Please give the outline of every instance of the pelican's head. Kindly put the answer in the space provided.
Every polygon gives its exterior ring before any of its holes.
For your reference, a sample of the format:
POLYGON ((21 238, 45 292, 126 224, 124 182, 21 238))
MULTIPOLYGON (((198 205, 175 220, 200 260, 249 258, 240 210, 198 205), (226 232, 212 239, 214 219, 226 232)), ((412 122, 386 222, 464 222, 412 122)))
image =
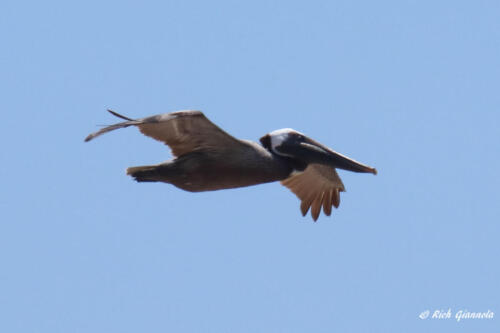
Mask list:
POLYGON ((290 158, 304 165, 311 163, 325 164, 337 168, 357 172, 370 173, 377 174, 376 169, 365 165, 334 151, 299 132, 289 128, 276 130, 267 134, 260 139, 261 144, 272 153, 282 157, 290 158))

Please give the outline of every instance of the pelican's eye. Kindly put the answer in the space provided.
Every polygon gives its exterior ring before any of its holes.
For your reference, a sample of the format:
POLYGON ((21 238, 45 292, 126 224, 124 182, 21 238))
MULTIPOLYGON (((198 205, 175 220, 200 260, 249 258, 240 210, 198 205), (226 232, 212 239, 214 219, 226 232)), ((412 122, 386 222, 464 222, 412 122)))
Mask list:
POLYGON ((305 141, 305 136, 301 134, 298 134, 297 136, 297 140, 301 142, 305 141))

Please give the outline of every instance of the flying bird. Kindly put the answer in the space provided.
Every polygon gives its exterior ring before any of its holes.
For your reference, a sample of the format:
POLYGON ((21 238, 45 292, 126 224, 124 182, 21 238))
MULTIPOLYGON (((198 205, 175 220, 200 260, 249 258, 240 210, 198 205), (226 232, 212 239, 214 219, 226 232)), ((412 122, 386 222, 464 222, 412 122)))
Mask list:
POLYGON ((287 128, 273 131, 260 138, 261 145, 251 141, 237 139, 215 125, 201 111, 187 110, 162 114, 139 119, 131 119, 108 109, 111 114, 125 121, 101 129, 85 138, 86 142, 102 134, 121 128, 136 126, 145 135, 162 142, 170 147, 174 158, 165 162, 153 165, 130 167, 125 172, 139 182, 165 182, 187 191, 194 192, 209 191, 242 187, 277 181, 291 190, 301 201, 300 209, 304 217, 310 209, 314 222, 318 219, 322 207, 325 215, 330 216, 333 207, 338 208, 340 201, 340 193, 346 190, 335 168, 356 172, 377 174, 376 169, 358 162, 332 150, 297 131, 287 128))

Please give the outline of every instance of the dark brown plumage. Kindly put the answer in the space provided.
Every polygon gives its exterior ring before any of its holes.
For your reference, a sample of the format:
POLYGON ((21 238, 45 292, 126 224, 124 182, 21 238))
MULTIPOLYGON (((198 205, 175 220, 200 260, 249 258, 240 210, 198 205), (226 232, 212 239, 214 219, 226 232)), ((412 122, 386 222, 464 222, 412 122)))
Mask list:
POLYGON ((278 130, 270 133, 261 138, 262 146, 254 142, 236 139, 211 122, 199 111, 179 111, 138 119, 131 119, 108 109, 109 112, 125 121, 104 128, 86 137, 85 141, 89 141, 100 135, 116 129, 132 126, 137 126, 142 133, 166 144, 171 148, 174 159, 155 165, 129 167, 126 173, 139 182, 166 182, 185 190, 194 192, 236 188, 275 181, 279 181, 297 195, 301 202, 301 211, 304 216, 310 208, 311 215, 316 222, 322 207, 326 215, 330 215, 332 206, 338 208, 340 201, 340 192, 345 191, 344 186, 335 169, 337 167, 356 172, 368 172, 376 174, 376 170, 339 154, 291 129, 278 130))

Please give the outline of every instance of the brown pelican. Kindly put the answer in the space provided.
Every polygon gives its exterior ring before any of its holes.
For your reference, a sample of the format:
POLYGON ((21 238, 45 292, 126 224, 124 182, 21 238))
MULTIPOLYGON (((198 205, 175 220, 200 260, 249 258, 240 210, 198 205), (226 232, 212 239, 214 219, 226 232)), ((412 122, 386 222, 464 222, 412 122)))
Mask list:
POLYGON ((325 214, 330 217, 332 206, 338 208, 340 201, 340 192, 346 190, 335 168, 356 172, 377 174, 376 169, 360 163, 336 152, 292 129, 282 129, 271 132, 260 138, 261 145, 250 141, 236 139, 211 122, 202 112, 189 110, 162 114, 140 119, 131 119, 108 109, 112 115, 126 120, 106 127, 86 137, 85 141, 89 141, 102 134, 113 130, 130 126, 137 126, 142 133, 164 143, 170 147, 175 158, 159 164, 131 167, 125 172, 139 182, 165 182, 187 191, 198 192, 242 187, 276 181, 289 188, 301 201, 301 211, 304 217, 310 208, 313 221, 317 220, 322 207, 325 214))

